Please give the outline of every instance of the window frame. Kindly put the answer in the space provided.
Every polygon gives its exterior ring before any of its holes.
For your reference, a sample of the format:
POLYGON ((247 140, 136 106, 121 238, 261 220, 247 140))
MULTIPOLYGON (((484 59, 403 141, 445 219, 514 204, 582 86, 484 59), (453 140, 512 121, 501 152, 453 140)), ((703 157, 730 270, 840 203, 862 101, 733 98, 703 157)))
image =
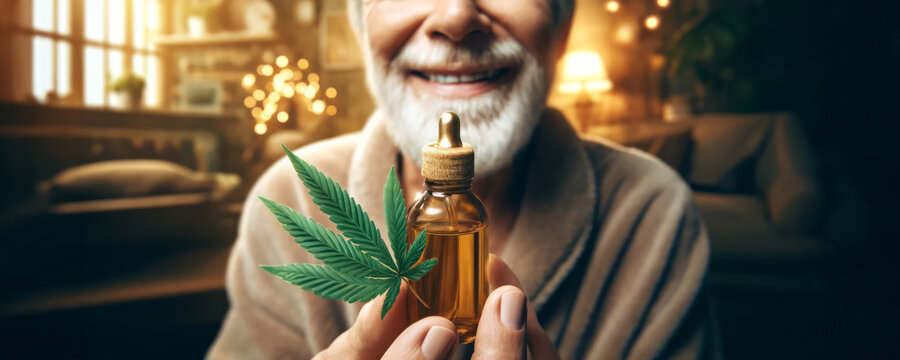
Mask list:
MULTIPOLYGON (((63 101, 80 107, 99 108, 110 108, 110 92, 108 84, 112 81, 110 71, 111 50, 122 51, 122 73, 134 72, 133 56, 140 54, 145 57, 144 68, 140 75, 146 78, 150 63, 149 59, 155 57, 159 67, 154 80, 157 85, 156 103, 150 107, 162 107, 164 103, 163 88, 163 66, 166 52, 161 48, 152 46, 150 37, 148 5, 151 0, 144 0, 143 24, 147 47, 140 48, 134 43, 133 28, 135 15, 134 11, 136 0, 103 0, 103 41, 88 39, 85 33, 84 14, 86 4, 84 0, 70 0, 69 17, 69 34, 62 34, 58 28, 58 16, 59 0, 52 0, 52 18, 54 31, 38 30, 32 22, 34 5, 33 0, 23 0, 18 3, 19 8, 9 14, 8 24, 10 40, 17 38, 23 40, 19 48, 22 55, 25 82, 19 85, 23 90, 19 95, 28 98, 34 97, 32 70, 33 64, 33 42, 36 37, 44 37, 52 41, 52 91, 58 88, 58 69, 57 42, 68 42, 70 51, 69 90, 63 101), (84 59, 85 49, 90 46, 101 49, 104 55, 103 72, 104 89, 102 105, 86 105, 84 59), (109 1, 121 1, 125 2, 124 39, 123 44, 114 44, 109 41, 109 1)), ((168 0, 157 0, 160 18, 165 14, 168 0)), ((159 33, 163 33, 164 19, 158 19, 159 33)))

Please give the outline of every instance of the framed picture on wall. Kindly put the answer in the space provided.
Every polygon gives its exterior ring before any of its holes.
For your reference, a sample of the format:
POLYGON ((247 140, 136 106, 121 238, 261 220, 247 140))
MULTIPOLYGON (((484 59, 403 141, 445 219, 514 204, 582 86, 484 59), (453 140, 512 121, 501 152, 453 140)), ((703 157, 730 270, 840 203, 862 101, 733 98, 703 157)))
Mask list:
POLYGON ((182 79, 180 89, 180 104, 183 109, 190 111, 217 112, 222 110, 223 98, 223 85, 221 81, 209 80, 182 79))
POLYGON ((363 66, 363 61, 362 54, 349 23, 350 20, 344 11, 327 11, 322 17, 320 23, 320 50, 321 62, 326 70, 346 70, 361 69, 363 66))

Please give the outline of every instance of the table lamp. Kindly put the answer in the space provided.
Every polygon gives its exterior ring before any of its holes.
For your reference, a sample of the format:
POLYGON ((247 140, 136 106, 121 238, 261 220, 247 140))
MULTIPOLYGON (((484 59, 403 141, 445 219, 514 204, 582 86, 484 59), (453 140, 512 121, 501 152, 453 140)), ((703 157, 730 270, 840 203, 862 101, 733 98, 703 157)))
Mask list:
POLYGON ((584 51, 567 53, 563 58, 563 73, 558 88, 561 94, 575 95, 575 106, 582 132, 586 132, 591 124, 591 115, 596 98, 602 93, 612 89, 612 83, 609 79, 601 56, 596 52, 584 51))

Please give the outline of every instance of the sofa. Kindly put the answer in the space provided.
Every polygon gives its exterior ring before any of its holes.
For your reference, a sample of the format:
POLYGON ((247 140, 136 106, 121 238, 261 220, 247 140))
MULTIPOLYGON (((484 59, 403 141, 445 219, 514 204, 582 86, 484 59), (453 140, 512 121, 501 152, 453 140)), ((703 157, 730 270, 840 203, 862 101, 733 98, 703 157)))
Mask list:
POLYGON ((825 203, 815 157, 796 119, 785 113, 765 114, 714 114, 698 115, 677 122, 641 121, 591 127, 586 137, 601 137, 654 154, 678 171, 695 191, 695 201, 707 225, 712 249, 709 281, 712 287, 780 291, 819 291, 827 285, 825 268, 836 250, 834 241, 828 239, 822 227, 825 216, 825 203))
POLYGON ((591 127, 584 136, 604 138, 654 155, 680 173, 693 189, 696 204, 706 224, 711 244, 711 257, 706 286, 718 335, 716 339, 723 357, 731 359, 787 358, 828 358, 847 349, 836 348, 841 342, 840 310, 841 274, 864 235, 864 225, 851 219, 866 219, 865 209, 845 206, 842 200, 845 187, 835 186, 834 176, 822 176, 819 164, 796 119, 788 113, 765 114, 709 114, 693 116, 677 122, 639 121, 591 127))

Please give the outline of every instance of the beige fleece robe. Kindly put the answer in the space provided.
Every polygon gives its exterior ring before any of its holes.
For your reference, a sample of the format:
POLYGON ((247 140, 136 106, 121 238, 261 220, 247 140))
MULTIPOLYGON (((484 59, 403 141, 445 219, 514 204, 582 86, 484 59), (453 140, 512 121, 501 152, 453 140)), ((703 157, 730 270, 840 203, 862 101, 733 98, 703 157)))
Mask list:
MULTIPOLYGON (((500 256, 516 273, 535 308, 541 322, 563 359, 597 359, 710 358, 711 339, 702 287, 709 256, 708 238, 690 191, 678 174, 656 159, 632 149, 580 139, 560 113, 548 109, 532 137, 533 159, 529 166, 521 206, 507 244, 500 256)), ((227 272, 227 288, 231 306, 219 335, 208 354, 212 359, 311 358, 351 325, 362 304, 348 304, 319 297, 288 284, 257 267, 261 264, 317 262, 291 239, 256 196, 263 196, 284 204, 333 228, 327 217, 313 204, 286 158, 273 165, 255 185, 245 205, 227 272)), ((383 182, 398 153, 379 114, 375 112, 362 132, 341 136, 304 147, 295 153, 334 179, 356 199, 385 235, 384 216, 381 203, 383 182)), ((465 356, 467 349, 459 349, 457 356, 465 356)))

